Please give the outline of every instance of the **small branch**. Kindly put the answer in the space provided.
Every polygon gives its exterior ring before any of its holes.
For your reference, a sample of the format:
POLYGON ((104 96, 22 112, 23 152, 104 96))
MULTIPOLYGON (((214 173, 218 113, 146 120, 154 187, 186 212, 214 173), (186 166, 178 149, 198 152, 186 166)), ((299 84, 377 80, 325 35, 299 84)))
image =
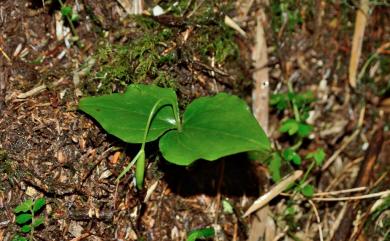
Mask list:
POLYGON ((321 223, 320 217, 317 209, 315 205, 312 200, 309 200, 309 202, 312 207, 315 214, 318 225, 318 229, 319 233, 320 241, 323 241, 323 235, 321 223))
POLYGON ((246 217, 248 216, 252 213, 261 208, 265 205, 269 203, 271 200, 283 192, 287 187, 293 183, 302 176, 303 172, 301 170, 297 170, 299 171, 296 171, 291 175, 284 179, 274 186, 271 190, 260 197, 259 197, 245 213, 242 217, 246 217))
POLYGON ((349 66, 349 83, 354 89, 357 84, 357 72, 359 61, 361 54, 362 46, 364 35, 365 28, 367 23, 369 7, 369 0, 361 0, 360 3, 359 9, 357 9, 353 39, 352 44, 351 54, 349 66))
POLYGON ((374 198, 390 195, 390 190, 386 190, 381 192, 364 195, 358 196, 345 197, 331 198, 314 198, 311 200, 318 201, 343 201, 358 200, 374 198))

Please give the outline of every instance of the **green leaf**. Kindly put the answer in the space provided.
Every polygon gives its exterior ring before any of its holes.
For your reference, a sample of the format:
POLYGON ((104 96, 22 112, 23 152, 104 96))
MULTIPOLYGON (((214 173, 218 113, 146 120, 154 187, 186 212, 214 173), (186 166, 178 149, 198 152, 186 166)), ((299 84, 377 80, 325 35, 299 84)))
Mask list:
POLYGON ((279 154, 275 152, 274 154, 273 152, 270 163, 268 167, 271 174, 272 180, 276 182, 280 181, 281 179, 281 162, 282 160, 279 154))
POLYGON ((210 238, 214 236, 215 234, 215 232, 213 228, 211 227, 207 228, 204 228, 196 230, 191 231, 187 238, 187 241, 195 241, 200 238, 210 238))
POLYGON ((286 94, 273 94, 270 99, 270 103, 272 106, 276 106, 277 109, 281 111, 281 110, 285 110, 288 106, 288 98, 286 94))
POLYGON ((309 91, 301 93, 300 93, 296 95, 294 99, 296 104, 298 108, 300 108, 307 104, 309 104, 315 101, 317 99, 314 96, 313 92, 309 91))
POLYGON ((38 198, 40 199, 35 200, 33 208, 34 213, 40 210, 45 204, 45 198, 38 198))
POLYGON ((308 197, 312 197, 314 193, 314 187, 311 185, 307 185, 305 186, 301 189, 301 193, 305 196, 308 197))
POLYGON ((31 230, 31 226, 29 225, 24 225, 23 227, 22 225, 21 232, 25 233, 29 233, 31 230))
POLYGON ((245 102, 234 96, 229 95, 224 92, 212 97, 202 97, 194 101, 189 105, 184 114, 183 127, 182 131, 172 130, 165 134, 160 140, 159 146, 164 158, 170 162, 179 165, 189 165, 197 159, 203 159, 211 161, 229 155, 253 150, 262 151, 265 156, 270 149, 270 143, 266 135, 256 120, 250 112, 245 102))
POLYGON ((79 19, 79 15, 77 13, 73 12, 71 16, 71 21, 73 22, 77 22, 79 19))
POLYGON ((323 149, 322 148, 318 148, 317 150, 313 152, 306 155, 307 160, 308 159, 313 158, 318 166, 322 165, 323 162, 325 158, 325 153, 323 149))
POLYGON ((287 96, 290 101, 295 101, 296 97, 297 97, 297 93, 293 92, 289 92, 288 91, 287 96))
POLYGON ((33 200, 32 199, 28 199, 30 200, 27 200, 18 205, 14 210, 15 213, 24 212, 26 212, 30 210, 33 204, 33 200))
POLYGON ((12 241, 27 241, 28 239, 24 237, 19 235, 15 235, 12 239, 12 241))
POLYGON ((286 215, 294 215, 296 212, 295 208, 292 206, 288 206, 290 207, 287 207, 285 211, 286 213, 286 215))
POLYGON ((35 228, 43 224, 44 222, 44 217, 42 216, 38 217, 40 218, 35 219, 33 223, 32 224, 33 227, 35 228))
POLYGON ((64 5, 61 9, 61 13, 64 17, 66 16, 70 16, 72 13, 72 8, 70 6, 66 5, 64 5))
POLYGON ((297 133, 299 127, 299 123, 295 120, 293 119, 289 119, 285 121, 284 121, 279 129, 280 132, 283 133, 288 132, 288 133, 290 136, 295 134, 296 133, 297 133))
POLYGON ((247 155, 248 159, 252 161, 256 161, 261 163, 265 163, 270 160, 272 153, 267 153, 267 155, 264 155, 264 152, 258 151, 250 151, 246 153, 248 154, 247 155))
POLYGON ((151 123, 146 142, 155 140, 166 131, 176 127, 177 125, 172 107, 166 103, 171 102, 178 113, 177 97, 175 93, 172 89, 162 88, 152 85, 139 85, 134 84, 129 86, 125 94, 114 94, 95 97, 86 97, 81 99, 78 108, 96 119, 107 132, 129 143, 142 143, 146 125, 149 115, 157 101, 164 99, 163 105, 155 115, 151 123))
POLYGON ((299 165, 301 164, 301 158, 293 149, 289 148, 288 148, 283 151, 283 155, 284 159, 288 161, 292 161, 294 164, 299 165))
POLYGON ((23 224, 30 221, 32 218, 32 214, 28 213, 22 213, 24 214, 20 214, 16 216, 16 223, 19 224, 23 224))
POLYGON ((223 212, 227 214, 232 214, 233 212, 233 208, 229 201, 228 201, 224 199, 223 201, 222 199, 223 212))
POLYGON ((306 137, 310 135, 310 134, 313 129, 314 128, 310 125, 302 123, 299 123, 298 126, 298 135, 302 137, 306 137))

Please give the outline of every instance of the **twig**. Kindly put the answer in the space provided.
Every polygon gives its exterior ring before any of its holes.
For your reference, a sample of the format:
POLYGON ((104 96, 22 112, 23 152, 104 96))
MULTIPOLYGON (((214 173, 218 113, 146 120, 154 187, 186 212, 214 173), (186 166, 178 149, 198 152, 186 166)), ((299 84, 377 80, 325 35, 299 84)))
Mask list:
POLYGON ((157 187, 159 180, 156 181, 148 188, 144 199, 144 203, 147 203, 149 200, 151 196, 157 187))
POLYGON ((366 199, 375 198, 383 196, 390 195, 390 190, 386 190, 381 192, 364 195, 359 196, 343 197, 337 197, 331 198, 333 197, 327 198, 314 198, 311 200, 318 201, 344 201, 357 200, 366 199))
POLYGON ((247 36, 245 31, 231 18, 227 15, 225 15, 224 22, 225 24, 235 30, 244 37, 246 37, 247 36))
POLYGON ((349 66, 349 84, 354 88, 356 87, 357 83, 356 77, 358 65, 361 53, 362 46, 365 28, 367 23, 368 14, 369 6, 369 0, 360 0, 360 5, 358 9, 357 9, 353 39, 352 44, 351 54, 349 66))
POLYGON ((0 47, 0 51, 7 60, 10 64, 12 61, 11 60, 4 50, 0 47))
POLYGON ((343 218, 344 217, 347 210, 347 203, 344 203, 344 204, 336 219, 333 223, 332 227, 330 228, 329 235, 327 239, 327 241, 331 241, 331 240, 333 237, 343 218))
POLYGON ((284 191, 290 184, 294 183, 297 179, 301 177, 303 173, 303 171, 299 170, 297 171, 296 171, 291 175, 287 177, 281 181, 270 190, 270 191, 263 195, 254 202, 251 207, 247 210, 243 216, 243 217, 247 217, 248 216, 252 213, 261 208, 265 205, 267 204, 274 198, 284 191))
POLYGON ((24 93, 19 94, 17 97, 19 99, 23 99, 27 98, 31 96, 33 96, 42 92, 47 89, 47 86, 44 84, 41 85, 36 87, 24 93))
POLYGON ((276 236, 275 237, 272 241, 277 241, 286 235, 286 231, 287 232, 289 228, 290 227, 286 226, 283 231, 283 232, 280 233, 276 236))
POLYGON ((314 196, 320 196, 333 195, 342 194, 340 193, 345 193, 358 192, 367 190, 367 187, 356 187, 358 188, 354 188, 342 190, 326 192, 323 192, 315 193, 314 196))
POLYGON ((360 129, 356 129, 353 133, 353 134, 344 139, 345 140, 342 144, 340 148, 336 150, 332 156, 325 162, 321 169, 321 171, 325 171, 337 158, 344 149, 349 146, 349 145, 358 135, 360 131, 360 129))
POLYGON ((363 161, 364 157, 362 156, 363 157, 359 157, 351 161, 350 161, 346 164, 338 175, 338 176, 335 177, 327 187, 325 190, 325 191, 329 191, 342 182, 342 180, 348 175, 344 175, 344 173, 346 173, 350 171, 352 167, 358 164, 362 161, 363 161))
POLYGON ((340 148, 325 162, 321 169, 321 171, 325 171, 336 159, 345 148, 356 138, 359 133, 361 128, 363 125, 365 113, 365 107, 363 107, 360 112, 356 130, 354 131, 352 135, 343 140, 343 142, 340 148))
POLYGON ((315 205, 312 200, 309 200, 309 202, 312 207, 315 214, 318 225, 320 241, 323 241, 323 236, 321 222, 319 214, 317 209, 315 205))

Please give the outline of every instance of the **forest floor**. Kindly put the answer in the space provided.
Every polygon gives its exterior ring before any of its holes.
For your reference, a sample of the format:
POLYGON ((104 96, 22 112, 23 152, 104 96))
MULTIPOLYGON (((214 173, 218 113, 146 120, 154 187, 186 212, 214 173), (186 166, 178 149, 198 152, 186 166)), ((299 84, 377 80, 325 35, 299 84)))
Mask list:
POLYGON ((350 58, 358 8, 356 1, 313 1, 308 3, 282 0, 267 7, 253 1, 239 1, 234 4, 224 1, 156 1, 167 13, 152 17, 155 4, 145 3, 143 15, 129 15, 128 1, 99 1, 85 0, 55 1, 1 0, 0 8, 0 241, 16 240, 15 235, 25 236, 16 222, 14 208, 27 199, 45 198, 46 204, 39 214, 45 217, 44 224, 36 228, 30 240, 185 240, 191 231, 212 226, 216 233, 212 240, 337 240, 340 232, 359 240, 390 240, 390 198, 380 195, 354 202, 342 199, 322 200, 317 197, 334 198, 374 194, 390 190, 390 5, 385 1, 370 4, 362 45, 362 53, 357 59, 358 67, 356 87, 350 80, 350 58), (176 89, 181 110, 195 98, 225 92, 237 95, 252 105, 253 74, 256 70, 252 63, 258 14, 263 10, 267 14, 263 24, 267 44, 268 62, 263 68, 268 68, 271 100, 268 133, 274 147, 281 150, 294 144, 295 139, 280 132, 281 122, 295 115, 289 107, 288 90, 291 95, 310 92, 310 101, 304 100, 305 120, 314 130, 302 140, 296 153, 303 157, 317 148, 325 151, 324 165, 312 167, 307 159, 298 164, 280 164, 278 171, 284 177, 296 170, 311 170, 306 181, 314 187, 314 195, 303 196, 288 191, 274 198, 263 210, 243 218, 245 212, 258 197, 270 190, 275 183, 268 162, 251 161, 243 154, 226 157, 214 162, 200 161, 189 167, 176 166, 165 162, 154 143, 148 145, 149 152, 144 191, 136 191, 133 168, 118 185, 115 180, 137 151, 137 145, 127 144, 106 133, 98 123, 77 108, 80 97, 123 92, 130 83, 145 83, 176 89), (245 34, 224 24, 226 15, 232 18, 245 34), (362 187, 360 191, 333 195, 320 193, 362 187), (237 10, 245 2, 251 3, 245 14, 237 10), (288 98, 284 106, 275 100, 277 95, 288 98), (339 219, 350 221, 350 225, 342 226, 339 219))

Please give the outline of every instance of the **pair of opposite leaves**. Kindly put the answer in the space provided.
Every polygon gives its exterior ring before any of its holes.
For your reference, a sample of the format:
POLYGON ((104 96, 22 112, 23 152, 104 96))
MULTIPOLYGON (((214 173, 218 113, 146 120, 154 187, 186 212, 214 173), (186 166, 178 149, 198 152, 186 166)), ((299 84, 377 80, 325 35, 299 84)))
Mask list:
POLYGON ((159 147, 165 159, 174 164, 187 166, 199 158, 211 161, 229 155, 249 151, 258 151, 264 153, 270 151, 270 143, 264 132, 250 112, 248 106, 239 98, 225 93, 221 93, 211 97, 202 97, 195 100, 187 107, 183 115, 182 130, 178 131, 178 124, 175 118, 174 110, 179 113, 177 97, 174 91, 168 88, 161 88, 153 85, 131 84, 124 94, 116 94, 94 97, 85 97, 80 100, 79 108, 97 120, 107 132, 129 143, 142 143, 148 118, 156 102, 162 99, 164 104, 159 107, 152 119, 147 135, 146 142, 154 141, 162 136, 159 141, 159 147))

